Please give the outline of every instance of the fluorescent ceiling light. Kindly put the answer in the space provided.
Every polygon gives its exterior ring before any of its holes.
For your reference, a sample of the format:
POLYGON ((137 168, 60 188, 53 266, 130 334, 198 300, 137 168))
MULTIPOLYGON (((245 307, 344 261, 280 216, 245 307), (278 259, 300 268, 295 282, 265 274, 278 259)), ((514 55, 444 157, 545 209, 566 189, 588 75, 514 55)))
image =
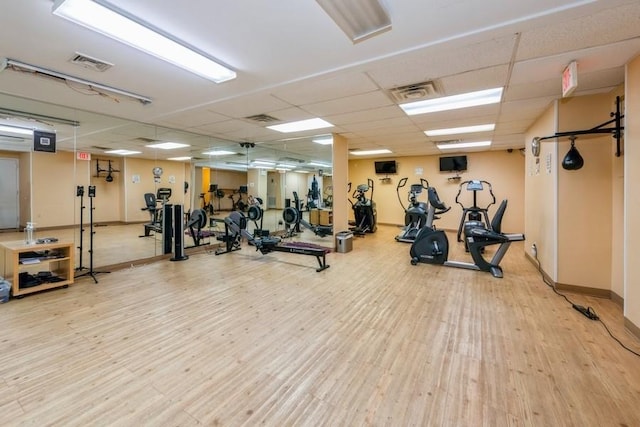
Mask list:
POLYGON ((8 125, 0 125, 0 132, 7 132, 16 134, 27 135, 33 135, 33 130, 28 128, 21 127, 8 125))
POLYGON ((326 167, 331 167, 331 165, 326 163, 313 161, 311 162, 310 162, 307 164, 311 166, 326 167))
POLYGON ((469 133, 491 131, 495 130, 495 124, 484 124, 482 125, 478 125, 462 127, 442 129, 427 130, 423 132, 428 136, 439 136, 460 134, 469 133))
POLYGON ((119 9, 113 6, 89 0, 56 0, 51 10, 54 14, 147 53, 214 82, 219 83, 236 78, 236 73, 203 54, 172 39, 154 29, 149 25, 119 9))
POLYGON ((366 150, 350 151, 350 154, 357 155, 368 155, 387 154, 392 153, 391 150, 385 149, 379 149, 375 150, 366 150))
POLYGON ((386 11, 382 5, 378 0, 315 0, 350 39, 354 44, 360 42, 391 29, 391 21, 386 11))
POLYGON ((123 149, 115 149, 117 150, 112 150, 104 151, 105 154, 111 154, 124 155, 141 154, 141 152, 139 151, 135 151, 123 149))
POLYGON ((297 166, 286 164, 277 164, 276 167, 276 169, 280 168, 284 168, 289 169, 291 170, 296 168, 297 166))
POLYGON ((313 138, 312 141, 312 142, 317 143, 323 145, 332 145, 333 143, 333 137, 331 136, 326 136, 322 137, 313 138))
POLYGON ((448 143, 444 142, 440 143, 436 143, 437 148, 442 150, 451 149, 474 148, 490 146, 492 141, 478 141, 476 142, 460 142, 448 143))
POLYGON ((318 118, 313 118, 315 119, 310 119, 299 121, 281 124, 277 125, 267 126, 268 129, 274 130, 285 133, 317 129, 329 127, 333 126, 332 124, 322 119, 318 118))
POLYGON ((254 160, 251 164, 258 165, 273 166, 277 163, 274 162, 261 160, 254 160))
POLYGON ((302 173, 307 174, 311 172, 304 170, 293 170, 292 172, 298 173, 302 173))
POLYGON ((412 102, 399 105, 407 115, 413 115, 464 108, 492 104, 500 102, 502 94, 503 88, 495 88, 451 96, 412 102))
POLYGON ((162 143, 158 143, 146 145, 146 147, 150 148, 169 149, 174 149, 187 147, 190 145, 186 144, 173 142, 164 142, 162 143))
POLYGON ((202 154, 206 155, 215 156, 219 156, 236 154, 235 152, 223 150, 218 150, 216 151, 215 150, 211 151, 203 152, 202 154))
POLYGON ((175 157, 167 158, 167 160, 178 161, 184 161, 189 160, 192 158, 189 156, 184 156, 182 157, 175 157))

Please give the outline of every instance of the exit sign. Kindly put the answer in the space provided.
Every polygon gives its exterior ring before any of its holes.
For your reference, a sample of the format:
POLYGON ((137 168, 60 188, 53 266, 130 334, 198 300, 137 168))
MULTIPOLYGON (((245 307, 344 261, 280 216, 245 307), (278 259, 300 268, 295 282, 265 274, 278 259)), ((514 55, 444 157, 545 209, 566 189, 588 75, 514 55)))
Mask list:
POLYGON ((578 62, 574 61, 567 66, 563 72, 562 79, 562 96, 565 97, 569 96, 578 86, 577 63, 578 62))
POLYGON ((77 152, 77 159, 80 160, 90 161, 91 159, 91 154, 87 152, 77 152))

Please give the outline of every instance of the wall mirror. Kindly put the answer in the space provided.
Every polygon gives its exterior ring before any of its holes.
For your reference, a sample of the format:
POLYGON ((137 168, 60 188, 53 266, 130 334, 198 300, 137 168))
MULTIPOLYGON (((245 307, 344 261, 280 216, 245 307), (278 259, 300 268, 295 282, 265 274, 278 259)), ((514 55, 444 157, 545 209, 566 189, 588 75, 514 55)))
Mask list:
MULTIPOLYGON (((35 222, 37 237, 54 237, 73 240, 77 248, 76 263, 79 270, 88 267, 91 260, 96 268, 149 258, 163 253, 161 235, 144 225, 158 220, 157 213, 150 210, 145 195, 153 194, 158 211, 166 203, 184 205, 185 226, 194 210, 207 208, 206 226, 212 237, 196 241, 185 227, 185 247, 216 243, 215 232, 224 232, 223 224, 210 218, 222 219, 232 210, 254 198, 260 198, 264 212, 261 227, 272 232, 285 232, 282 209, 294 203, 294 190, 298 195, 303 207, 303 219, 310 220, 308 195, 315 175, 321 208, 329 209, 332 197, 331 176, 331 146, 311 142, 319 136, 288 140, 249 143, 221 140, 211 137, 122 119, 12 96, 0 93, 1 120, 0 143, 0 159, 16 168, 3 168, 3 182, 12 183, 17 191, 13 196, 4 196, 1 211, 0 240, 18 240, 23 238, 21 229, 29 222, 35 222), (34 152, 33 135, 15 134, 20 127, 54 132, 56 136, 56 153, 34 152), (89 186, 93 189, 93 197, 89 197, 89 186)), ((297 238, 317 240, 311 231, 306 231, 297 238)), ((318 241, 332 247, 331 236, 318 241)), ((258 225, 250 222, 251 231, 258 225)))

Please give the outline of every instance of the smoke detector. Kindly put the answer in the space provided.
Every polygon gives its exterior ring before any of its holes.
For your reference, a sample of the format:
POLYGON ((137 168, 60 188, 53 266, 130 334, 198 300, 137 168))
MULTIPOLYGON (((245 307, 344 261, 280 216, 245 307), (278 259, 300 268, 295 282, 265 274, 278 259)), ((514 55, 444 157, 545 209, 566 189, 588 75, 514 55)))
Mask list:
POLYGON ((114 64, 77 52, 70 60, 70 62, 95 71, 103 72, 111 68, 114 64))
POLYGON ((434 81, 426 81, 424 82, 396 87, 389 90, 389 93, 394 100, 400 103, 416 101, 435 97, 439 96, 439 91, 434 81))

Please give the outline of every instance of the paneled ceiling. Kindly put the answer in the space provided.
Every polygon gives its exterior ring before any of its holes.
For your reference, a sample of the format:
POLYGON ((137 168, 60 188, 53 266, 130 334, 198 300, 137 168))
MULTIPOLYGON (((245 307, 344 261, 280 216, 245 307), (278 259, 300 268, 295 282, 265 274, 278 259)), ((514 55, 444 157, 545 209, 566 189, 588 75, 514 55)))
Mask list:
MULTIPOLYGON (((269 2, 262 0, 231 1, 187 0, 176 2, 109 0, 114 5, 231 66, 237 73, 237 79, 217 84, 53 15, 51 0, 3 0, 0 18, 0 56, 141 94, 153 100, 148 106, 124 97, 104 96, 50 79, 10 70, 0 71, 0 107, 79 120, 80 126, 74 130, 83 150, 99 153, 101 148, 142 149, 141 138, 164 140, 185 137, 181 132, 157 131, 157 126, 193 133, 189 148, 170 154, 198 156, 207 148, 250 142, 312 158, 319 148, 309 140, 316 134, 331 132, 346 136, 350 150, 388 148, 394 153, 385 157, 440 154, 432 139, 423 134, 425 129, 496 123, 496 129, 489 135, 470 135, 493 140, 490 150, 518 149, 524 146, 524 132, 552 101, 561 97, 561 71, 573 60, 578 62, 579 85, 573 96, 609 91, 624 82, 624 64, 640 53, 640 3, 636 0, 519 0, 449 0, 415 1, 387 0, 383 2, 391 18, 392 30, 354 45, 315 1, 285 0, 269 2), (429 96, 445 96, 504 86, 501 104, 407 117, 391 94, 393 88, 432 80, 436 93, 429 96), (327 130, 285 134, 265 128, 269 124, 320 117, 335 125, 327 130), (101 73, 69 62, 79 52, 115 65, 101 73), (276 123, 262 123, 246 118, 263 113, 278 119, 276 123), (81 110, 70 117, 67 109, 51 105, 81 110), (132 127, 129 120, 152 125, 132 127)), ((158 156, 143 148, 143 156, 158 156)))

